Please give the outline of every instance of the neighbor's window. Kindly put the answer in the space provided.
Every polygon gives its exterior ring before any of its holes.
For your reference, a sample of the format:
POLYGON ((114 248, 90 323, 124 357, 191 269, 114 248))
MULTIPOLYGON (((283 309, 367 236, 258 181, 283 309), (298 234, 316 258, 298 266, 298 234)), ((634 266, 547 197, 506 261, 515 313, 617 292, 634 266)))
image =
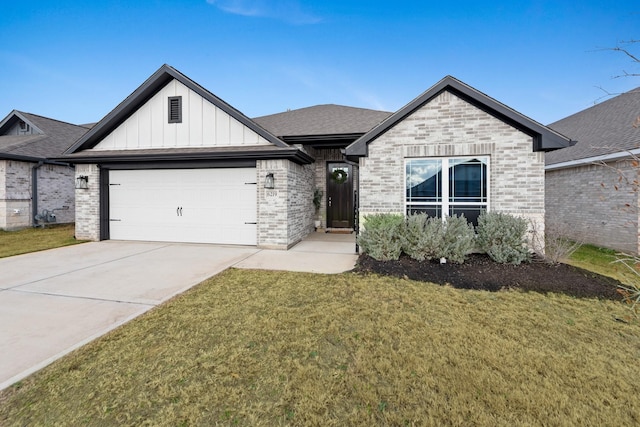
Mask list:
POLYGON ((424 212, 430 216, 442 218, 447 216, 464 214, 468 221, 476 225, 479 214, 483 211, 488 209, 488 187, 489 157, 485 156, 478 157, 428 158, 406 159, 406 213, 413 213, 424 212))

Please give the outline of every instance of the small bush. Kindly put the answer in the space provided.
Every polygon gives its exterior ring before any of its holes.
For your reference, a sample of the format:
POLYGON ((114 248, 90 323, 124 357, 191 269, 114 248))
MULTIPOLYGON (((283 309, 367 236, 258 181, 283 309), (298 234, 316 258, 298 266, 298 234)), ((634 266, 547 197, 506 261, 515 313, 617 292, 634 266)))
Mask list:
POLYGON ((465 216, 456 216, 447 217, 444 227, 444 232, 442 244, 439 257, 443 257, 450 261, 461 264, 465 261, 467 255, 473 250, 475 243, 475 234, 473 225, 467 222, 465 216))
POLYGON ((429 217, 424 214, 417 214, 408 216, 402 235, 402 250, 409 256, 419 261, 444 258, 452 262, 463 263, 467 255, 473 249, 475 237, 473 226, 467 222, 463 215, 450 217, 444 222, 439 218, 429 217))
POLYGON ((527 221, 522 218, 518 218, 508 214, 493 212, 483 212, 478 219, 477 237, 480 249, 487 253, 493 260, 499 263, 505 263, 518 264, 530 260, 530 254, 526 244, 527 221))
POLYGON ((406 223, 401 237, 402 245, 402 251, 412 258, 419 261, 429 260, 441 257, 442 248, 444 245, 444 230, 442 220, 437 218, 429 217, 425 214, 420 213, 407 216, 406 223))
POLYGON ((367 254, 376 260, 383 261, 395 260, 399 259, 402 247, 401 239, 404 229, 405 216, 398 214, 377 214, 365 216, 364 230, 360 234, 357 240, 362 252, 367 254))
POLYGON ((545 234, 544 257, 546 261, 556 264, 562 261, 569 259, 574 252, 584 243, 578 239, 570 239, 565 236, 570 234, 569 226, 565 224, 555 223, 547 223, 546 225, 545 234))

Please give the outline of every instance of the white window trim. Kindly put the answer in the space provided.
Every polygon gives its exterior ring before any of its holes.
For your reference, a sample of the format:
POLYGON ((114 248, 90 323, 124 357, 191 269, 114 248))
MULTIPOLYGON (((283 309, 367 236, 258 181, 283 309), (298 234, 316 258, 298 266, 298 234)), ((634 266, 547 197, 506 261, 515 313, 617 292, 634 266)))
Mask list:
MULTIPOLYGON (((449 215, 449 210, 450 206, 461 205, 482 206, 486 206, 486 211, 489 212, 491 204, 491 189, 490 182, 491 170, 490 155, 463 155, 459 156, 438 157, 408 157, 404 158, 403 184, 404 184, 403 192, 404 202, 404 214, 406 217, 409 204, 411 203, 407 203, 406 191, 407 173, 406 175, 407 166, 407 162, 411 160, 442 160, 442 171, 447 171, 447 179, 442 179, 442 202, 424 203, 425 206, 441 205, 442 219, 444 223, 449 215), (449 202, 449 181, 448 177, 449 161, 453 159, 475 159, 473 158, 486 160, 487 170, 487 178, 486 182, 487 202, 449 202)), ((416 205, 414 202, 410 205, 416 205)))

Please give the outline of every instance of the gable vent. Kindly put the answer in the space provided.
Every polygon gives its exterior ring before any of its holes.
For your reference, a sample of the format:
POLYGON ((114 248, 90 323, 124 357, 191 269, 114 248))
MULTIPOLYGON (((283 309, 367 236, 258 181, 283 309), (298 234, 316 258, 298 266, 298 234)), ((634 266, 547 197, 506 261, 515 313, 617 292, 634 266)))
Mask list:
POLYGON ((168 123, 182 123, 182 96, 176 96, 174 97, 168 97, 168 123))

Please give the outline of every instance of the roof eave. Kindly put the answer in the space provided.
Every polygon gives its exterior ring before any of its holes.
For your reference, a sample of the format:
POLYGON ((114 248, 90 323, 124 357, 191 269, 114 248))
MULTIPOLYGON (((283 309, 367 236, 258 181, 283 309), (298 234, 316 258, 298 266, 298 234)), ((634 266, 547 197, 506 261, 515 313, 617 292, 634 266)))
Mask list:
POLYGON ((47 164, 66 166, 70 166, 70 162, 67 160, 59 160, 51 158, 40 157, 32 156, 19 155, 4 153, 0 153, 0 160, 5 160, 22 161, 30 163, 37 163, 41 162, 47 164))
POLYGON ((289 160, 301 165, 310 164, 315 161, 313 157, 298 149, 294 148, 288 149, 260 150, 250 150, 241 153, 235 152, 227 152, 177 153, 160 153, 156 154, 142 153, 130 154, 124 153, 86 156, 78 155, 68 155, 55 160, 67 162, 74 164, 99 164, 108 162, 113 163, 144 162, 183 161, 212 160, 261 160, 284 159, 289 160))

